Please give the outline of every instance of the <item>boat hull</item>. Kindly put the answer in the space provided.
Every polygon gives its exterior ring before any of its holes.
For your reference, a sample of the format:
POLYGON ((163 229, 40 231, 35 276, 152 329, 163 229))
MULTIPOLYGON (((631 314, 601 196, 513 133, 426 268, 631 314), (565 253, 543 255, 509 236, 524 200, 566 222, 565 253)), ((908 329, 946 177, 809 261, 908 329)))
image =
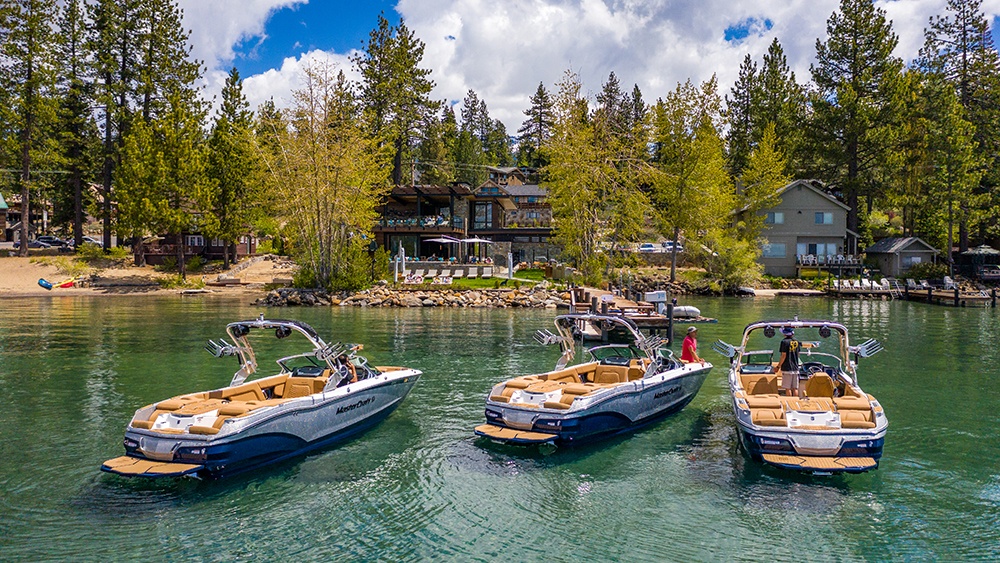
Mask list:
POLYGON ((152 472, 142 470, 150 464, 126 464, 119 458, 105 463, 101 469, 118 475, 152 477, 190 475, 205 478, 218 478, 232 475, 329 447, 362 433, 383 420, 396 409, 421 376, 419 371, 407 370, 398 374, 380 377, 376 381, 354 384, 346 388, 289 401, 224 427, 223 431, 215 435, 169 434, 129 427, 124 440, 127 457, 174 465, 178 470, 172 472, 162 467, 153 468, 152 472))
POLYGON ((476 428, 476 434, 497 442, 519 445, 549 443, 559 446, 580 445, 639 429, 683 409, 697 394, 711 369, 711 364, 704 367, 685 367, 668 374, 660 374, 618 386, 592 398, 580 407, 569 410, 524 407, 487 400, 486 409, 487 424, 476 428))

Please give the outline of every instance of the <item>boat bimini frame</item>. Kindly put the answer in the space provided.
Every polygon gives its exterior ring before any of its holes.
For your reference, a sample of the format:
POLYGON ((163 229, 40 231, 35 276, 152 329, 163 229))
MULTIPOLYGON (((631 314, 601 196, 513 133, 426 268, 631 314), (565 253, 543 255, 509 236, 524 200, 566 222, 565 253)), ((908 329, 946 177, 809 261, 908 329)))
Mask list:
MULTIPOLYGON (((589 313, 571 313, 557 316, 555 322, 558 334, 544 329, 536 331, 534 338, 537 342, 543 345, 559 344, 562 351, 562 355, 555 366, 555 370, 561 370, 573 360, 576 352, 576 343, 578 338, 582 349, 583 345, 584 325, 589 324, 606 332, 616 328, 624 330, 629 333, 634 341, 634 345, 650 359, 655 359, 661 347, 665 344, 666 340, 657 335, 646 336, 642 334, 634 322, 625 317, 614 315, 604 315, 589 313)), ((657 367, 656 362, 651 362, 647 371, 654 371, 657 367)), ((588 349, 588 351, 605 347, 598 346, 588 349)))
POLYGON ((313 351, 281 358, 277 360, 283 374, 293 371, 287 365, 288 361, 299 358, 313 359, 326 365, 336 377, 330 377, 326 389, 335 389, 342 379, 349 375, 346 368, 337 364, 336 359, 342 355, 347 355, 351 359, 359 358, 354 353, 361 349, 361 345, 351 346, 339 342, 328 344, 307 324, 293 320, 275 319, 267 320, 262 313, 257 319, 233 322, 227 325, 226 330, 233 343, 232 345, 224 339, 208 341, 204 349, 216 357, 236 356, 240 364, 240 369, 235 372, 229 387, 241 385, 248 377, 256 372, 258 367, 255 353, 247 338, 252 329, 267 330, 274 329, 276 338, 282 339, 291 335, 293 331, 303 335, 313 346, 313 351))

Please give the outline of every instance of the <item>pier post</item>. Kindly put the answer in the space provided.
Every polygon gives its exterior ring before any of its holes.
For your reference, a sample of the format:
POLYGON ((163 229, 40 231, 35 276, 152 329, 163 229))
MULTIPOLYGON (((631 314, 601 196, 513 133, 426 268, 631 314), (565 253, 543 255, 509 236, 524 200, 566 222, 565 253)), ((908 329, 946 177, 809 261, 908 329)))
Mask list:
POLYGON ((928 304, 932 304, 934 303, 932 289, 931 287, 928 287, 927 292, 927 302, 928 304))
POLYGON ((960 303, 959 299, 960 293, 959 294, 959 290, 956 286, 956 288, 954 288, 954 304, 957 308, 958 307, 960 303))
POLYGON ((995 287, 991 289, 991 306, 996 309, 997 303, 997 294, 996 289, 995 287))
POLYGON ((668 302, 666 306, 666 314, 668 319, 667 328, 667 341, 668 345, 672 345, 674 334, 674 329, 673 325, 674 321, 674 305, 672 302, 668 302))
POLYGON ((599 310, 598 305, 598 298, 595 296, 591 296, 591 312, 596 314, 599 310))

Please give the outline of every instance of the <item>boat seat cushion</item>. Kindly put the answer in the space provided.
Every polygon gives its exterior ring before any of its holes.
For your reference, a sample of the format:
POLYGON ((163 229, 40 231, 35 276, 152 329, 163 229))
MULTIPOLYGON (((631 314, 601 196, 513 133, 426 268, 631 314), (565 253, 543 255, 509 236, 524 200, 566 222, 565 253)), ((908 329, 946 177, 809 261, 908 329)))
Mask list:
POLYGON ((845 396, 843 397, 836 397, 832 399, 838 410, 870 410, 871 406, 867 398, 863 397, 845 396))
POLYGON ((303 397, 322 392, 327 380, 319 377, 297 377, 291 376, 285 382, 283 391, 281 397, 285 399, 303 397))
POLYGON ((209 398, 214 399, 228 399, 232 401, 242 401, 265 400, 266 398, 257 381, 249 383, 245 383, 238 386, 225 388, 209 392, 209 398))
POLYGON ((810 376, 806 382, 805 387, 805 395, 809 397, 825 397, 830 398, 834 396, 835 386, 833 380, 827 373, 817 373, 810 376))
POLYGON ((780 409, 751 409, 751 415, 753 423, 762 426, 786 426, 786 422, 783 413, 780 409))
POLYGON ((506 382, 506 387, 514 389, 522 389, 526 388, 533 383, 537 381, 537 379, 534 380, 528 379, 525 377, 518 378, 512 379, 506 382))
POLYGON ((617 383, 628 382, 628 368, 624 366, 598 366, 595 371, 593 382, 598 384, 617 383))
POLYGON ((782 405, 781 397, 776 394, 767 394, 765 395, 749 395, 745 397, 748 406, 752 409, 780 409, 782 405))
POLYGON ((778 394, 778 376, 775 374, 754 374, 752 375, 741 375, 741 381, 742 385, 748 395, 774 395, 778 394))
POLYGON ((870 429, 876 426, 872 420, 870 411, 856 410, 845 410, 840 412, 841 418, 841 426, 845 428, 870 429))

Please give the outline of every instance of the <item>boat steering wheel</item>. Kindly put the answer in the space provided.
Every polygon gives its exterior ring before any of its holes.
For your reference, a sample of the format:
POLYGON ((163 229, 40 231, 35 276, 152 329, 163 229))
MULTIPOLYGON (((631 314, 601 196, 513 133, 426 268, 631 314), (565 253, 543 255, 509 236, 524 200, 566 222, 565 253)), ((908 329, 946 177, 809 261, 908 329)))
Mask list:
POLYGON ((807 362, 802 365, 802 369, 806 374, 811 375, 819 373, 825 373, 825 365, 820 362, 807 362))

